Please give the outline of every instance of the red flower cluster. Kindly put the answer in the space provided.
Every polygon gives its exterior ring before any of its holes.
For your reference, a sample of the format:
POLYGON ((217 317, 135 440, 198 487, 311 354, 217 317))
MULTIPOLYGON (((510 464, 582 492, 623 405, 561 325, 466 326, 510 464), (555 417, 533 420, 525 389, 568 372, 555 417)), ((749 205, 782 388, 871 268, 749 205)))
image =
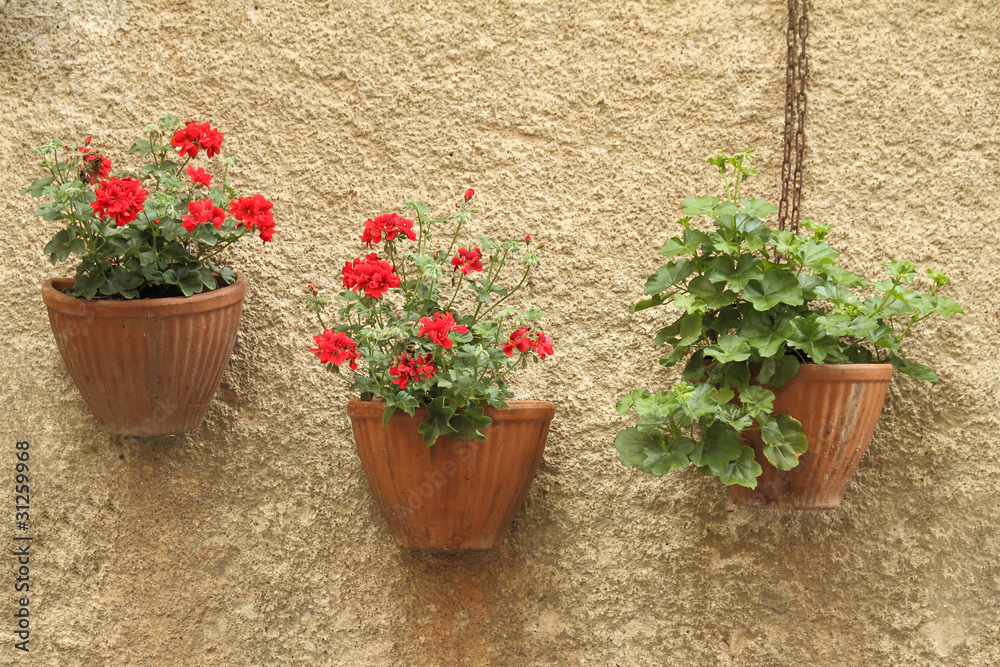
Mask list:
POLYGON ((112 217, 118 227, 124 226, 136 219, 138 212, 142 211, 148 191, 141 188, 141 182, 131 177, 121 178, 113 178, 101 182, 95 189, 96 200, 90 204, 96 214, 103 218, 112 217))
POLYGON ((546 357, 554 354, 554 349, 551 340, 551 338, 541 331, 537 331, 534 343, 535 351, 543 361, 546 357))
POLYGON ((394 366, 390 365, 390 375, 394 379, 390 380, 401 389, 406 389, 409 382, 417 382, 432 377, 436 370, 431 355, 415 356, 405 352, 394 366))
POLYGON ((516 348, 520 353, 526 353, 529 349, 533 349, 542 360, 554 353, 551 338, 541 331, 536 331, 533 339, 531 336, 531 327, 523 326, 511 333, 509 340, 503 345, 502 349, 507 356, 511 356, 516 348))
POLYGON ((221 207, 215 206, 211 199, 204 199, 188 202, 188 208, 189 214, 184 215, 182 219, 182 226, 189 232, 193 232, 196 226, 203 223, 211 223, 215 228, 220 230, 225 220, 225 211, 221 207))
POLYGON ((399 287, 401 281, 394 266, 383 260, 379 259, 376 253, 372 253, 363 259, 357 257, 353 262, 347 262, 342 270, 343 285, 353 291, 363 290, 369 296, 373 298, 380 298, 391 288, 399 287))
POLYGON ((192 166, 188 165, 186 171, 193 184, 203 184, 206 188, 211 187, 212 175, 208 174, 204 169, 200 167, 196 169, 192 166))
POLYGON ((422 337, 430 338, 434 343, 440 345, 446 349, 450 349, 453 345, 454 341, 450 340, 449 333, 454 332, 463 334, 468 332, 467 326, 461 325, 457 325, 452 314, 439 312, 434 314, 433 319, 426 317, 420 318, 419 322, 422 326, 418 335, 422 337))
POLYGON ((171 144, 179 150, 180 156, 196 157, 200 148, 205 150, 209 158, 219 154, 224 136, 218 129, 211 128, 209 123, 198 124, 193 120, 189 120, 184 128, 178 129, 172 139, 171 144))
POLYGON ((258 193, 252 196, 232 200, 228 212, 236 218, 239 224, 258 231, 260 237, 264 243, 271 242, 275 227, 272 210, 273 204, 261 194, 258 193))
POLYGON ((452 258, 451 262, 457 271, 460 269, 464 276, 473 271, 480 272, 484 269, 481 260, 481 252, 479 248, 467 249, 461 246, 458 250, 457 255, 452 258))
POLYGON ((412 220, 403 218, 394 213, 388 213, 366 221, 364 231, 360 238, 370 249, 375 244, 380 243, 384 234, 386 241, 391 241, 402 233, 411 241, 416 239, 412 220))
POLYGON ((312 336, 318 347, 310 350, 316 355, 322 364, 332 363, 338 366, 349 360, 351 370, 357 370, 357 360, 361 357, 356 351, 356 342, 345 334, 326 329, 320 336, 312 336))

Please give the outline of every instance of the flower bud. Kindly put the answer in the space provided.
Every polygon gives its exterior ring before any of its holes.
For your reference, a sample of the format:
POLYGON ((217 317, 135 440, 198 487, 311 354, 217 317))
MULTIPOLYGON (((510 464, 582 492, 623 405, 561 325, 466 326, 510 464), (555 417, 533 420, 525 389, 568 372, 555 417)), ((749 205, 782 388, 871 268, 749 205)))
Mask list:
POLYGON ((469 201, 470 200, 474 197, 475 193, 475 191, 471 188, 470 188, 465 191, 464 196, 465 201, 469 201))

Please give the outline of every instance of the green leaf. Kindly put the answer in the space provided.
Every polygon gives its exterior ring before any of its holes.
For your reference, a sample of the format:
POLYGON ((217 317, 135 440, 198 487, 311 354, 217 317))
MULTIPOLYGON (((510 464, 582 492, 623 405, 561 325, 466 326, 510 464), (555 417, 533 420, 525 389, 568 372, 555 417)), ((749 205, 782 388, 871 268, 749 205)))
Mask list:
POLYGON ((75 277, 74 294, 89 300, 94 298, 107 281, 107 279, 103 273, 98 271, 92 271, 82 272, 78 270, 75 277))
POLYGON ((803 304, 803 298, 801 289, 795 275, 787 272, 766 272, 761 278, 749 281, 743 292, 744 298, 751 303, 757 311, 767 311, 782 303, 795 306, 803 304))
POLYGON ((442 436, 449 437, 459 435, 450 425, 450 421, 455 413, 455 409, 445 404, 444 396, 438 396, 427 405, 429 416, 418 427, 418 432, 422 435, 425 446, 430 447, 442 436))
POLYGON ((478 429, 484 429, 490 425, 492 421, 485 413, 483 407, 467 408, 454 415, 450 421, 450 426, 454 430, 464 439, 484 439, 485 435, 478 429))
POLYGON ((699 313, 693 314, 685 314, 678 320, 680 340, 675 345, 684 346, 689 346, 696 342, 701 337, 702 331, 702 322, 703 316, 699 313))
POLYGON ((664 435, 658 430, 642 431, 634 427, 621 431, 615 438, 614 445, 619 452, 620 460, 623 465, 630 467, 642 467, 642 463, 646 459, 645 448, 654 447, 659 443, 663 442, 664 435))
POLYGON ((30 193, 35 198, 42 196, 44 189, 56 180, 51 176, 49 177, 41 178, 34 181, 28 186, 20 190, 20 194, 30 193))
POLYGON ((678 339, 677 337, 680 332, 680 318, 678 320, 667 326, 660 329, 654 339, 654 345, 659 346, 669 341, 672 341, 672 345, 676 346, 678 339))
POLYGON ((132 153, 139 152, 143 156, 147 156, 151 151, 151 149, 149 141, 144 140, 142 141, 138 141, 132 144, 132 146, 128 149, 127 153, 132 153))
POLYGON ((717 343, 704 349, 704 354, 714 358, 723 363, 744 361, 750 357, 751 351, 746 338, 736 335, 728 334, 719 337, 717 343))
POLYGON ((799 369, 800 363, 795 356, 788 354, 782 356, 769 358, 764 361, 757 379, 762 385, 766 385, 774 388, 779 388, 783 386, 787 380, 795 376, 799 369))
POLYGON ((840 341, 836 338, 828 335, 818 322, 816 316, 806 318, 799 317, 791 321, 795 331, 788 337, 788 345, 806 352, 814 363, 822 363, 829 356, 838 354, 841 349, 840 341))
POLYGON ((762 452, 772 464, 780 470, 790 470, 797 466, 799 457, 807 450, 807 441, 799 421, 786 414, 780 414, 775 416, 763 417, 761 421, 761 437, 765 445, 762 452))
POLYGON ((935 385, 939 380, 938 375, 930 367, 920 364, 908 361, 894 354, 890 354, 889 359, 894 368, 914 378, 919 381, 925 381, 935 385))
POLYGON ((780 255, 795 255, 806 241, 804 237, 799 236, 788 230, 775 232, 772 236, 775 248, 780 255))
POLYGON ((681 202, 683 213, 688 216, 701 215, 707 215, 716 218, 724 214, 735 215, 737 212, 737 208, 732 202, 724 201, 717 197, 686 198, 681 202))
POLYGON ((694 382, 699 380, 705 376, 706 364, 704 358, 704 350, 698 350, 691 356, 682 373, 682 380, 689 382, 694 382))
POLYGON ((643 452, 645 456, 640 467, 646 472, 661 477, 672 468, 682 469, 688 466, 690 462, 689 456, 697 444, 689 438, 682 436, 677 436, 668 441, 662 440, 644 448, 643 452))
POLYGON ((706 429, 703 428, 703 439, 690 454, 690 459, 697 467, 708 467, 714 474, 721 474, 726 468, 728 463, 740 457, 742 448, 739 441, 738 433, 730 427, 720 422, 716 422, 706 429))
POLYGON ((749 364, 745 362, 734 362, 730 363, 721 363, 716 365, 709 374, 709 381, 713 384, 719 387, 730 388, 741 388, 745 387, 749 384, 750 376, 749 364))
POLYGON ((825 265, 835 263, 840 253, 832 248, 827 243, 810 240, 804 243, 796 255, 800 262, 807 267, 815 269, 821 268, 825 265))
POLYGON ((739 395, 740 400, 748 414, 754 419, 758 419, 763 415, 767 415, 773 412, 773 402, 775 398, 774 393, 764 387, 756 386, 749 386, 740 390, 739 395))
POLYGON ((772 322, 770 317, 766 314, 752 309, 747 315, 743 326, 740 330, 741 334, 748 336, 748 342, 764 358, 776 356, 782 345, 794 331, 790 323, 792 317, 787 314, 780 315, 772 322))
POLYGON ((753 448, 742 446, 739 457, 729 462, 719 474, 720 481, 726 485, 739 485, 752 489, 756 488, 757 478, 762 472, 761 466, 755 461, 753 448))
POLYGON ((690 314, 699 313, 705 314, 707 307, 705 302, 695 295, 691 294, 682 294, 674 297, 673 304, 676 308, 682 309, 690 314))
POLYGON ((702 232, 691 229, 686 229, 683 234, 683 239, 678 237, 674 237, 665 242, 659 253, 671 258, 677 255, 695 255, 702 244, 710 242, 710 237, 702 232))
POLYGON ((850 332, 850 328, 853 323, 853 319, 845 313, 833 313, 826 315, 822 315, 816 318, 816 322, 822 331, 828 335, 838 338, 846 335, 850 332))
POLYGON ((215 271, 226 285, 229 285, 234 283, 236 279, 236 274, 231 268, 227 267, 217 267, 215 271))
POLYGON ((644 389, 631 390, 628 394, 623 395, 618 401, 616 405, 616 410, 622 415, 627 414, 636 404, 637 400, 648 395, 648 391, 644 389))
POLYGON ((64 229, 55 234, 51 240, 44 247, 43 252, 50 255, 51 262, 54 264, 58 261, 66 260, 70 254, 85 254, 86 250, 86 245, 84 240, 75 236, 75 229, 64 229))
POLYGON ((911 282, 917 275, 917 270, 915 265, 908 261, 895 260, 883 264, 889 275, 895 278, 900 278, 905 282, 911 282))
POLYGON ((384 407, 383 413, 382 428, 386 429, 391 418, 395 413, 397 411, 397 407, 394 405, 386 404, 384 407))
POLYGON ((778 213, 778 209, 761 199, 741 199, 740 202, 743 208, 743 213, 750 217, 761 219, 773 214, 778 213))
POLYGON ((630 307, 629 311, 633 313, 637 312, 661 305, 668 296, 661 293, 655 295, 651 298, 640 301, 634 304, 630 307))
POLYGON ((660 268, 657 273, 649 277, 646 283, 644 293, 648 295, 656 294, 665 290, 679 282, 685 278, 693 272, 694 268, 690 261, 686 259, 681 259, 670 263, 660 268))
POLYGON ((690 281, 688 285, 688 290, 693 294, 699 297, 705 304, 707 309, 714 309, 721 308, 734 302, 738 298, 736 294, 726 288, 726 282, 721 282, 717 283, 713 282, 705 275, 699 275, 690 281))

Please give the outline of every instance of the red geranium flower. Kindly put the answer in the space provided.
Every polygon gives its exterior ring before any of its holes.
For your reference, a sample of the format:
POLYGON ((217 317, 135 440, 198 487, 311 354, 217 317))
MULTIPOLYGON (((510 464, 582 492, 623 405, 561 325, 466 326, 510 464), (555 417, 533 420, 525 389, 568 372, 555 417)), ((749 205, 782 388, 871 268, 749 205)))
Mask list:
POLYGON ((225 220, 225 212, 221 207, 215 206, 211 199, 205 199, 188 202, 188 208, 189 214, 184 215, 182 219, 182 226, 189 232, 193 232, 196 226, 203 223, 211 223, 215 228, 220 230, 225 220))
POLYGON ((434 314, 433 319, 426 317, 420 318, 419 322, 422 326, 418 336, 430 338, 435 344, 439 344, 446 349, 450 349, 454 345, 448 334, 452 332, 462 333, 463 334, 468 332, 467 326, 461 325, 457 325, 452 314, 439 312, 434 314))
POLYGON ((322 364, 332 363, 338 366, 349 360, 351 370, 357 370, 357 360, 361 357, 356 351, 356 342, 345 334, 325 329, 321 335, 313 337, 318 347, 310 350, 316 355, 322 364))
POLYGON ((177 130, 171 142, 179 151, 180 156, 196 157, 200 148, 205 149, 207 156, 212 157, 219 154, 224 135, 216 129, 212 128, 209 123, 198 124, 193 120, 189 120, 184 127, 177 130))
POLYGON ((206 187, 211 187, 212 175, 207 173, 204 169, 200 167, 196 169, 192 166, 188 165, 186 171, 193 184, 200 184, 206 187))
POLYGON ((272 210, 273 204, 261 194, 258 193, 252 196, 232 200, 228 212, 236 218, 239 224, 258 231, 260 237, 264 243, 271 241, 275 227, 272 210))
POLYGON ((451 262, 454 266, 456 271, 460 269, 464 276, 473 271, 480 272, 484 269, 481 260, 481 252, 479 248, 468 249, 460 247, 456 256, 452 258, 451 262))
POLYGON ((343 285, 353 291, 363 290, 369 296, 373 298, 380 298, 391 288, 399 287, 401 280, 395 272, 395 267, 386 261, 379 259, 376 253, 372 253, 363 259, 357 257, 353 262, 347 262, 342 270, 343 285))
POLYGON ((532 347, 532 342, 528 336, 531 328, 523 326, 511 333, 508 341, 503 345, 502 349, 507 356, 512 356, 514 348, 523 353, 532 347))
POLYGON ((471 200, 474 197, 475 193, 474 189, 469 188, 465 191, 464 195, 464 199, 467 201, 471 200))
POLYGON ((388 213, 366 221, 364 231, 360 238, 370 248, 381 241, 383 233, 386 241, 391 241, 400 234, 404 234, 409 240, 415 240, 416 236, 413 230, 413 221, 401 217, 394 213, 388 213))
POLYGON ((417 382, 432 377, 436 370, 430 354, 422 356, 413 356, 405 352, 394 366, 390 365, 390 375, 394 379, 390 380, 401 389, 406 389, 409 382, 417 382))
POLYGON ((224 136, 218 129, 210 127, 208 123, 203 123, 205 129, 199 143, 201 147, 205 149, 207 157, 211 158, 219 154, 221 150, 221 146, 224 136))
POLYGON ((120 179, 114 177, 100 182, 95 189, 96 200, 90 204, 96 214, 103 218, 110 217, 114 218, 116 225, 120 227, 128 224, 136 219, 138 212, 142 211, 144 202, 148 191, 142 188, 139 181, 130 177, 120 179))
POLYGON ((552 346, 551 338, 541 331, 537 331, 533 344, 534 348, 540 359, 544 360, 546 357, 554 354, 553 344, 552 346))

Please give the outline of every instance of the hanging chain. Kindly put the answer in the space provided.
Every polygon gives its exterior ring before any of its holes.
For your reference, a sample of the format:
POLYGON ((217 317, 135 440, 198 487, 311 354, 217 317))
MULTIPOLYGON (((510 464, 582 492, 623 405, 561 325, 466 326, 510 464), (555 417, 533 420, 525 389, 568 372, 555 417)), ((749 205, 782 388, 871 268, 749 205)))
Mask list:
POLYGON ((786 33, 787 54, 783 160, 782 167, 782 188, 779 206, 779 230, 788 228, 794 233, 798 233, 800 216, 801 192, 803 181, 803 163, 805 146, 806 84, 809 72, 806 45, 809 29, 807 8, 809 0, 788 0, 788 25, 786 33))

